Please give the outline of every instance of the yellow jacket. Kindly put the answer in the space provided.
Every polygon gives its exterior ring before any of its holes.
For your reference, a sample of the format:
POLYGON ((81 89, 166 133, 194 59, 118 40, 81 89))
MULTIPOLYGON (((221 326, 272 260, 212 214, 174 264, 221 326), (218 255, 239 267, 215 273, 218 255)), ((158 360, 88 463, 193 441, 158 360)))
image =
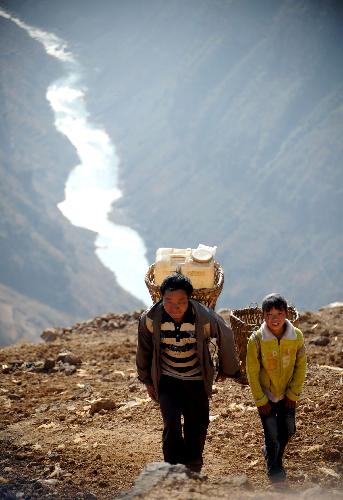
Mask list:
POLYGON ((286 320, 286 330, 282 337, 279 339, 270 331, 264 322, 259 330, 253 333, 248 340, 246 364, 248 380, 256 406, 261 406, 265 404, 270 400, 276 402, 282 399, 286 395, 290 400, 298 401, 304 381, 306 369, 306 356, 303 335, 301 331, 293 326, 291 322, 286 320))

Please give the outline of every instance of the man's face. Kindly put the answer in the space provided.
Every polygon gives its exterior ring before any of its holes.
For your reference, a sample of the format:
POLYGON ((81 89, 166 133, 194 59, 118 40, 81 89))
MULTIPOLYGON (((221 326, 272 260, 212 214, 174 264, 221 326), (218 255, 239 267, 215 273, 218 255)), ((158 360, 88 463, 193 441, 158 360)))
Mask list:
POLYGON ((163 306, 165 310, 171 317, 175 322, 181 322, 188 307, 188 296, 184 290, 166 290, 163 296, 163 306))
POLYGON ((274 308, 273 307, 270 311, 264 312, 263 316, 268 328, 274 335, 279 336, 284 332, 284 327, 287 315, 286 311, 274 308))

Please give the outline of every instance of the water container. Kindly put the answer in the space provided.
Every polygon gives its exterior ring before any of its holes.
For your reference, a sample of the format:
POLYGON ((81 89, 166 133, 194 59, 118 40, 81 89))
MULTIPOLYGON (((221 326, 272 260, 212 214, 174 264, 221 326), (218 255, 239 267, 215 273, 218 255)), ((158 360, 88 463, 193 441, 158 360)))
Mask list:
POLYGON ((184 249, 172 248, 159 248, 156 252, 155 270, 154 271, 155 284, 159 286, 167 276, 171 274, 179 269, 182 269, 182 267, 185 263, 187 258, 191 255, 191 248, 184 249))
POLYGON ((214 285, 214 263, 213 254, 209 251, 203 248, 194 249, 188 248, 184 249, 172 248, 159 248, 156 253, 155 267, 154 272, 155 284, 160 285, 167 276, 180 269, 180 271, 191 280, 192 284, 195 289, 204 288, 212 288, 214 285))

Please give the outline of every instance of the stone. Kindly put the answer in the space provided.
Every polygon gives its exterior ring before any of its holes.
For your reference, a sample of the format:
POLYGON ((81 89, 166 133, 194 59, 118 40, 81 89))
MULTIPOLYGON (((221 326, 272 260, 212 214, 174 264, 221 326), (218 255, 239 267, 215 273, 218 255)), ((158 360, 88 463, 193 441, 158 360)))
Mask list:
POLYGON ((64 364, 64 370, 66 374, 67 375, 71 375, 75 373, 77 369, 78 368, 74 365, 64 364))
POLYGON ((86 500, 96 500, 97 498, 95 494, 94 496, 94 494, 90 492, 86 492, 85 494, 84 492, 83 499, 86 500))
POLYGON ((72 352, 68 351, 64 351, 66 352, 59 353, 57 357, 57 361, 61 361, 62 363, 66 363, 70 365, 75 365, 77 366, 82 364, 82 361, 80 357, 75 355, 72 352))
POLYGON ((238 487, 244 486, 248 484, 248 476, 247 478, 246 474, 239 474, 241 475, 230 476, 226 477, 224 481, 227 484, 229 484, 233 486, 238 487))
POLYGON ((41 337, 45 342, 53 342, 57 339, 61 337, 61 332, 59 329, 53 328, 48 328, 42 332, 41 337))
POLYGON ((38 481, 43 485, 48 486, 56 486, 58 482, 58 480, 53 478, 49 479, 42 479, 38 481))
POLYGON ((111 410, 116 409, 116 405, 114 401, 109 399, 100 399, 93 402, 89 410, 90 415, 94 415, 94 414, 99 412, 102 410, 111 410))
POLYGON ((129 491, 120 495, 117 499, 128 500, 138 498, 145 498, 154 487, 159 484, 163 490, 163 483, 168 483, 169 487, 171 483, 176 485, 181 483, 182 484, 190 479, 206 480, 206 476, 190 471, 185 465, 179 464, 174 465, 164 462, 154 462, 146 465, 143 470, 135 481, 133 488, 129 491))
POLYGON ((330 343, 330 339, 326 336, 319 336, 310 340, 309 343, 312 344, 320 346, 325 346, 329 344, 330 343))
POLYGON ((341 452, 338 450, 334 448, 330 448, 328 449, 324 449, 323 451, 323 455, 326 460, 336 462, 337 460, 337 462, 341 460, 341 452))
POLYGON ((6 395, 8 396, 7 397, 11 400, 21 400, 22 398, 22 396, 18 394, 14 393, 10 393, 6 395))
POLYGON ((43 366, 44 371, 50 371, 54 368, 55 364, 55 360, 50 358, 48 358, 44 360, 44 368, 43 366))

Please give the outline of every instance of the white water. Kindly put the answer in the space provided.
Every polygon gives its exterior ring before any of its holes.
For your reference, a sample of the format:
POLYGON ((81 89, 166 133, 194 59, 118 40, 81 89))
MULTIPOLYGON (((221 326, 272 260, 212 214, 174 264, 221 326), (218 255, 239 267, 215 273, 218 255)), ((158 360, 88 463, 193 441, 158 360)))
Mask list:
POLYGON ((115 148, 105 131, 90 124, 84 101, 85 92, 80 81, 80 68, 74 57, 67 49, 67 44, 55 35, 28 25, 0 8, 0 15, 12 21, 27 32, 29 36, 42 44, 48 54, 60 60, 65 66, 66 76, 51 84, 47 91, 47 98, 55 114, 55 124, 57 129, 67 137, 76 149, 80 162, 71 172, 65 184, 65 200, 59 203, 58 207, 64 215, 73 225, 91 230, 98 234, 95 239, 95 252, 103 264, 114 273, 120 286, 146 304, 151 302, 144 280, 148 265, 145 245, 138 233, 129 227, 114 224, 108 218, 112 205, 123 195, 118 186, 118 176, 119 160, 115 148))

